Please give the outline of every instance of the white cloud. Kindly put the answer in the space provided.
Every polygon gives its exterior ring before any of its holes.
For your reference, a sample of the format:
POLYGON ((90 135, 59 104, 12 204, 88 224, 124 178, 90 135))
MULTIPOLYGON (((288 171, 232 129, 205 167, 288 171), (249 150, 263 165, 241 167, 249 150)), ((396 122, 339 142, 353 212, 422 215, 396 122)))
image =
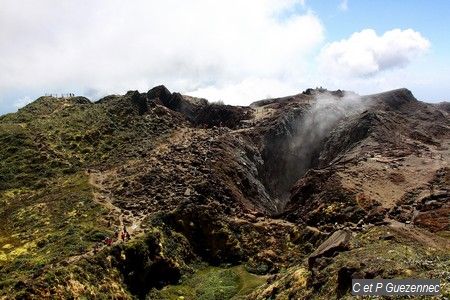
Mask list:
POLYGON ((221 100, 225 101, 229 104, 237 105, 248 104, 255 101, 270 98, 295 94, 300 92, 301 87, 297 86, 291 81, 284 81, 277 79, 248 78, 236 84, 227 84, 216 86, 208 86, 189 93, 190 95, 209 99, 215 101, 221 100))
POLYGON ((374 75, 385 70, 404 67, 409 64, 411 60, 424 53, 430 46, 430 42, 419 33, 411 29, 404 30, 396 29, 385 32, 382 36, 378 36, 374 30, 370 29, 366 29, 355 33, 348 38, 325 46, 321 51, 319 57, 319 61, 322 72, 341 76, 344 75, 352 77, 362 77, 374 75))
MULTIPOLYGON (((155 85, 163 83, 173 90, 195 93, 202 90, 223 90, 239 102, 244 100, 239 93, 234 95, 230 92, 246 85, 249 81, 276 82, 273 86, 277 87, 288 78, 295 83, 295 78, 303 78, 308 59, 312 52, 323 40, 323 27, 318 17, 303 8, 304 0, 229 0, 225 1, 191 0, 146 1, 100 0, 60 1, 44 0, 37 3, 33 0, 2 0, 0 14, 0 96, 4 98, 17 92, 35 96, 46 93, 76 92, 94 95, 124 92, 129 89, 138 89, 144 91, 155 85)), ((254 93, 247 93, 248 102, 259 97, 260 92, 256 88, 254 93)))
POLYGON ((341 0, 340 4, 339 5, 339 9, 342 11, 347 11, 348 9, 348 0, 341 0))

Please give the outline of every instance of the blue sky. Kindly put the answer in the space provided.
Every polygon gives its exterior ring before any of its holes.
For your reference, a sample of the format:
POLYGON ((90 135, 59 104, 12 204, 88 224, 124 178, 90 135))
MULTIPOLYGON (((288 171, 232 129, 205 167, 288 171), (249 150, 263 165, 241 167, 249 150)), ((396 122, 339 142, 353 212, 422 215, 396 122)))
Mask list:
POLYGON ((349 0, 346 11, 340 11, 336 9, 342 1, 337 0, 333 1, 315 0, 306 3, 319 14, 326 27, 329 38, 333 40, 345 38, 353 32, 366 28, 372 28, 378 31, 383 32, 396 28, 412 28, 424 34, 429 38, 436 42, 446 38, 446 32, 448 25, 448 19, 450 11, 450 2, 443 0, 430 1, 420 0, 403 1, 377 0, 368 1, 360 0, 349 0))
POLYGON ((419 77, 429 77, 436 78, 436 82, 425 85, 414 84, 410 86, 405 82, 407 88, 411 88, 418 98, 432 102, 445 101, 450 101, 450 88, 447 83, 450 79, 450 35, 448 31, 450 27, 450 1, 442 0, 430 1, 422 0, 400 1, 378 0, 373 1, 361 0, 348 0, 346 11, 338 8, 344 2, 340 0, 329 1, 325 0, 307 1, 306 6, 318 14, 326 29, 325 34, 327 42, 345 39, 353 33, 367 28, 371 28, 381 33, 397 28, 404 29, 410 28, 421 33, 431 44, 429 51, 422 57, 407 67, 407 71, 414 73, 419 77))
POLYGON ((164 84, 171 90, 233 104, 244 105, 258 99, 298 93, 309 87, 319 86, 352 90, 364 95, 401 87, 409 88, 422 101, 436 102, 450 99, 449 71, 450 51, 450 35, 446 32, 449 27, 450 1, 303 0, 169 0, 165 1, 145 0, 108 0, 24 1, 0 0, 0 114, 11 112, 46 93, 75 93, 95 100, 107 94, 124 93, 128 90, 146 91, 155 85, 164 84))
POLYGON ((354 0, 349 0, 347 3, 348 8, 345 12, 336 10, 336 3, 341 1, 334 1, 317 0, 307 3, 317 12, 325 26, 326 30, 327 39, 332 40, 339 40, 347 37, 352 33, 367 28, 372 28, 379 32, 384 32, 396 28, 411 28, 421 33, 432 42, 432 55, 439 59, 449 59, 450 37, 448 30, 450 23, 450 1, 443 0, 429 1, 422 0, 400 1, 374 0, 376 1, 354 0))

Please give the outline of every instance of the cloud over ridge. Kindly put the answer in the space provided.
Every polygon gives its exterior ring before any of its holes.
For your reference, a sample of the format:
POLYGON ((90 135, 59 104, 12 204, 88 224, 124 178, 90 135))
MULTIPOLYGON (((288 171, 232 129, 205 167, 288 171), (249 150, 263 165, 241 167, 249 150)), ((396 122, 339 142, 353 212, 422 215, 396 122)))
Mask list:
POLYGON ((210 88, 218 89, 240 84, 249 78, 260 80, 278 80, 282 78, 302 74, 306 56, 323 41, 323 27, 318 17, 302 8, 303 0, 246 0, 210 1, 206 0, 130 1, 113 0, 87 1, 40 1, 38 6, 34 1, 2 1, 0 16, 0 65, 3 71, 0 75, 0 91, 27 90, 31 93, 64 92, 71 88, 81 88, 83 92, 93 97, 108 93, 119 93, 129 89, 144 90, 162 82, 175 90, 187 92, 210 88))
POLYGON ((386 70, 404 67, 409 64, 411 60, 427 51, 430 46, 430 42, 419 33, 411 29, 402 30, 400 29, 394 29, 386 32, 380 36, 372 29, 366 29, 352 34, 349 38, 326 45, 321 51, 319 58, 321 69, 334 74, 345 75, 351 77, 360 77, 371 76, 386 70))

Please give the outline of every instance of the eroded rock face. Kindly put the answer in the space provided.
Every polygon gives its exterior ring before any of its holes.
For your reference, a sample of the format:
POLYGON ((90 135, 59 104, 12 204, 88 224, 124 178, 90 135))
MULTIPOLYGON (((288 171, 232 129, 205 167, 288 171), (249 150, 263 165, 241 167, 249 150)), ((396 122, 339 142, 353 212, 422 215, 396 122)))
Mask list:
POLYGON ((222 213, 219 206, 213 209, 214 205, 208 207, 189 205, 175 211, 166 217, 168 224, 178 232, 182 233, 192 244, 195 252, 204 259, 212 264, 229 263, 238 263, 243 257, 243 252, 240 244, 234 233, 230 229, 226 223, 218 218, 222 213))
POLYGON ((404 88, 400 89, 394 90, 391 91, 373 95, 369 96, 373 99, 378 102, 386 108, 396 110, 408 109, 408 105, 414 105, 418 103, 418 101, 411 92, 410 90, 404 88))
POLYGON ((320 153, 319 162, 319 166, 325 167, 332 163, 334 159, 341 157, 348 151, 353 148, 357 144, 369 136, 372 130, 378 126, 381 122, 376 112, 365 111, 359 115, 355 116, 344 122, 339 123, 333 130, 328 139, 326 140, 320 153))
POLYGON ((119 270, 129 291, 140 299, 144 299, 147 293, 153 288, 159 289, 168 284, 176 284, 181 277, 182 273, 189 270, 186 264, 195 259, 194 258, 189 242, 183 236, 178 236, 163 226, 153 228, 152 232, 147 234, 142 238, 126 244, 120 244, 115 246, 110 250, 111 254, 110 260, 112 265, 119 270))
POLYGON ((449 192, 450 182, 449 167, 443 167, 436 171, 430 181, 423 186, 405 194, 397 204, 389 210, 389 216, 397 221, 411 223, 417 226, 424 228, 433 232, 445 231, 449 231, 450 213, 450 196, 449 192))
POLYGON ((298 146, 292 149, 293 141, 298 132, 300 123, 304 112, 302 109, 287 112, 278 118, 271 127, 268 128, 263 137, 262 146, 262 157, 264 161, 264 165, 260 169, 262 179, 269 193, 281 203, 279 211, 283 210, 284 203, 288 197, 290 188, 297 178, 301 177, 312 164, 313 166, 314 151, 308 152, 300 152, 298 146))
POLYGON ((426 228, 432 232, 449 231, 450 229, 450 207, 446 206, 448 207, 443 207, 438 209, 434 209, 423 212, 419 212, 417 216, 414 219, 414 224, 421 227, 426 228))
POLYGON ((343 224, 346 222, 351 222, 356 223, 365 216, 364 210, 359 207, 356 201, 356 195, 350 190, 341 185, 340 178, 335 175, 333 170, 311 170, 301 179, 296 184, 291 191, 292 195, 290 200, 283 215, 286 219, 296 223, 322 227, 323 226, 327 227, 326 224, 343 224))

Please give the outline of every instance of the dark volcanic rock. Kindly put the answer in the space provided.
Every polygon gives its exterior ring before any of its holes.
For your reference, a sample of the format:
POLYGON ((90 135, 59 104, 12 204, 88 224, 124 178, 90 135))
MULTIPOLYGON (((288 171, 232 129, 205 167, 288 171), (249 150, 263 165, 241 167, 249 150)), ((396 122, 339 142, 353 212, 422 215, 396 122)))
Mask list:
POLYGON ((177 210, 172 213, 167 215, 166 222, 172 226, 177 231, 186 236, 193 245, 195 252, 204 259, 214 264, 219 264, 224 262, 233 263, 239 262, 242 258, 242 251, 239 242, 223 220, 217 219, 217 216, 221 215, 220 209, 214 205, 207 207, 202 207, 191 205, 187 206, 177 210))
POLYGON ((147 92, 147 97, 149 100, 153 100, 158 99, 162 102, 163 105, 170 108, 171 104, 172 95, 170 91, 163 85, 161 85, 153 88, 147 92))
POLYGON ((168 108, 172 110, 183 114, 187 119, 191 121, 195 121, 199 112, 207 103, 207 101, 203 99, 196 99, 198 98, 184 96, 179 93, 171 93, 165 86, 161 85, 153 88, 147 92, 147 98, 150 100, 163 105, 168 108))
POLYGON ((251 114, 250 110, 247 108, 220 104, 213 103, 206 105, 201 109, 200 109, 194 119, 194 122, 198 125, 206 125, 207 127, 211 127, 215 126, 220 127, 236 128, 240 126, 241 121, 245 120, 250 118, 251 114))
POLYGON ((132 92, 131 99, 132 103, 138 107, 139 114, 141 115, 148 111, 149 108, 147 98, 146 96, 141 94, 138 91, 132 92))

